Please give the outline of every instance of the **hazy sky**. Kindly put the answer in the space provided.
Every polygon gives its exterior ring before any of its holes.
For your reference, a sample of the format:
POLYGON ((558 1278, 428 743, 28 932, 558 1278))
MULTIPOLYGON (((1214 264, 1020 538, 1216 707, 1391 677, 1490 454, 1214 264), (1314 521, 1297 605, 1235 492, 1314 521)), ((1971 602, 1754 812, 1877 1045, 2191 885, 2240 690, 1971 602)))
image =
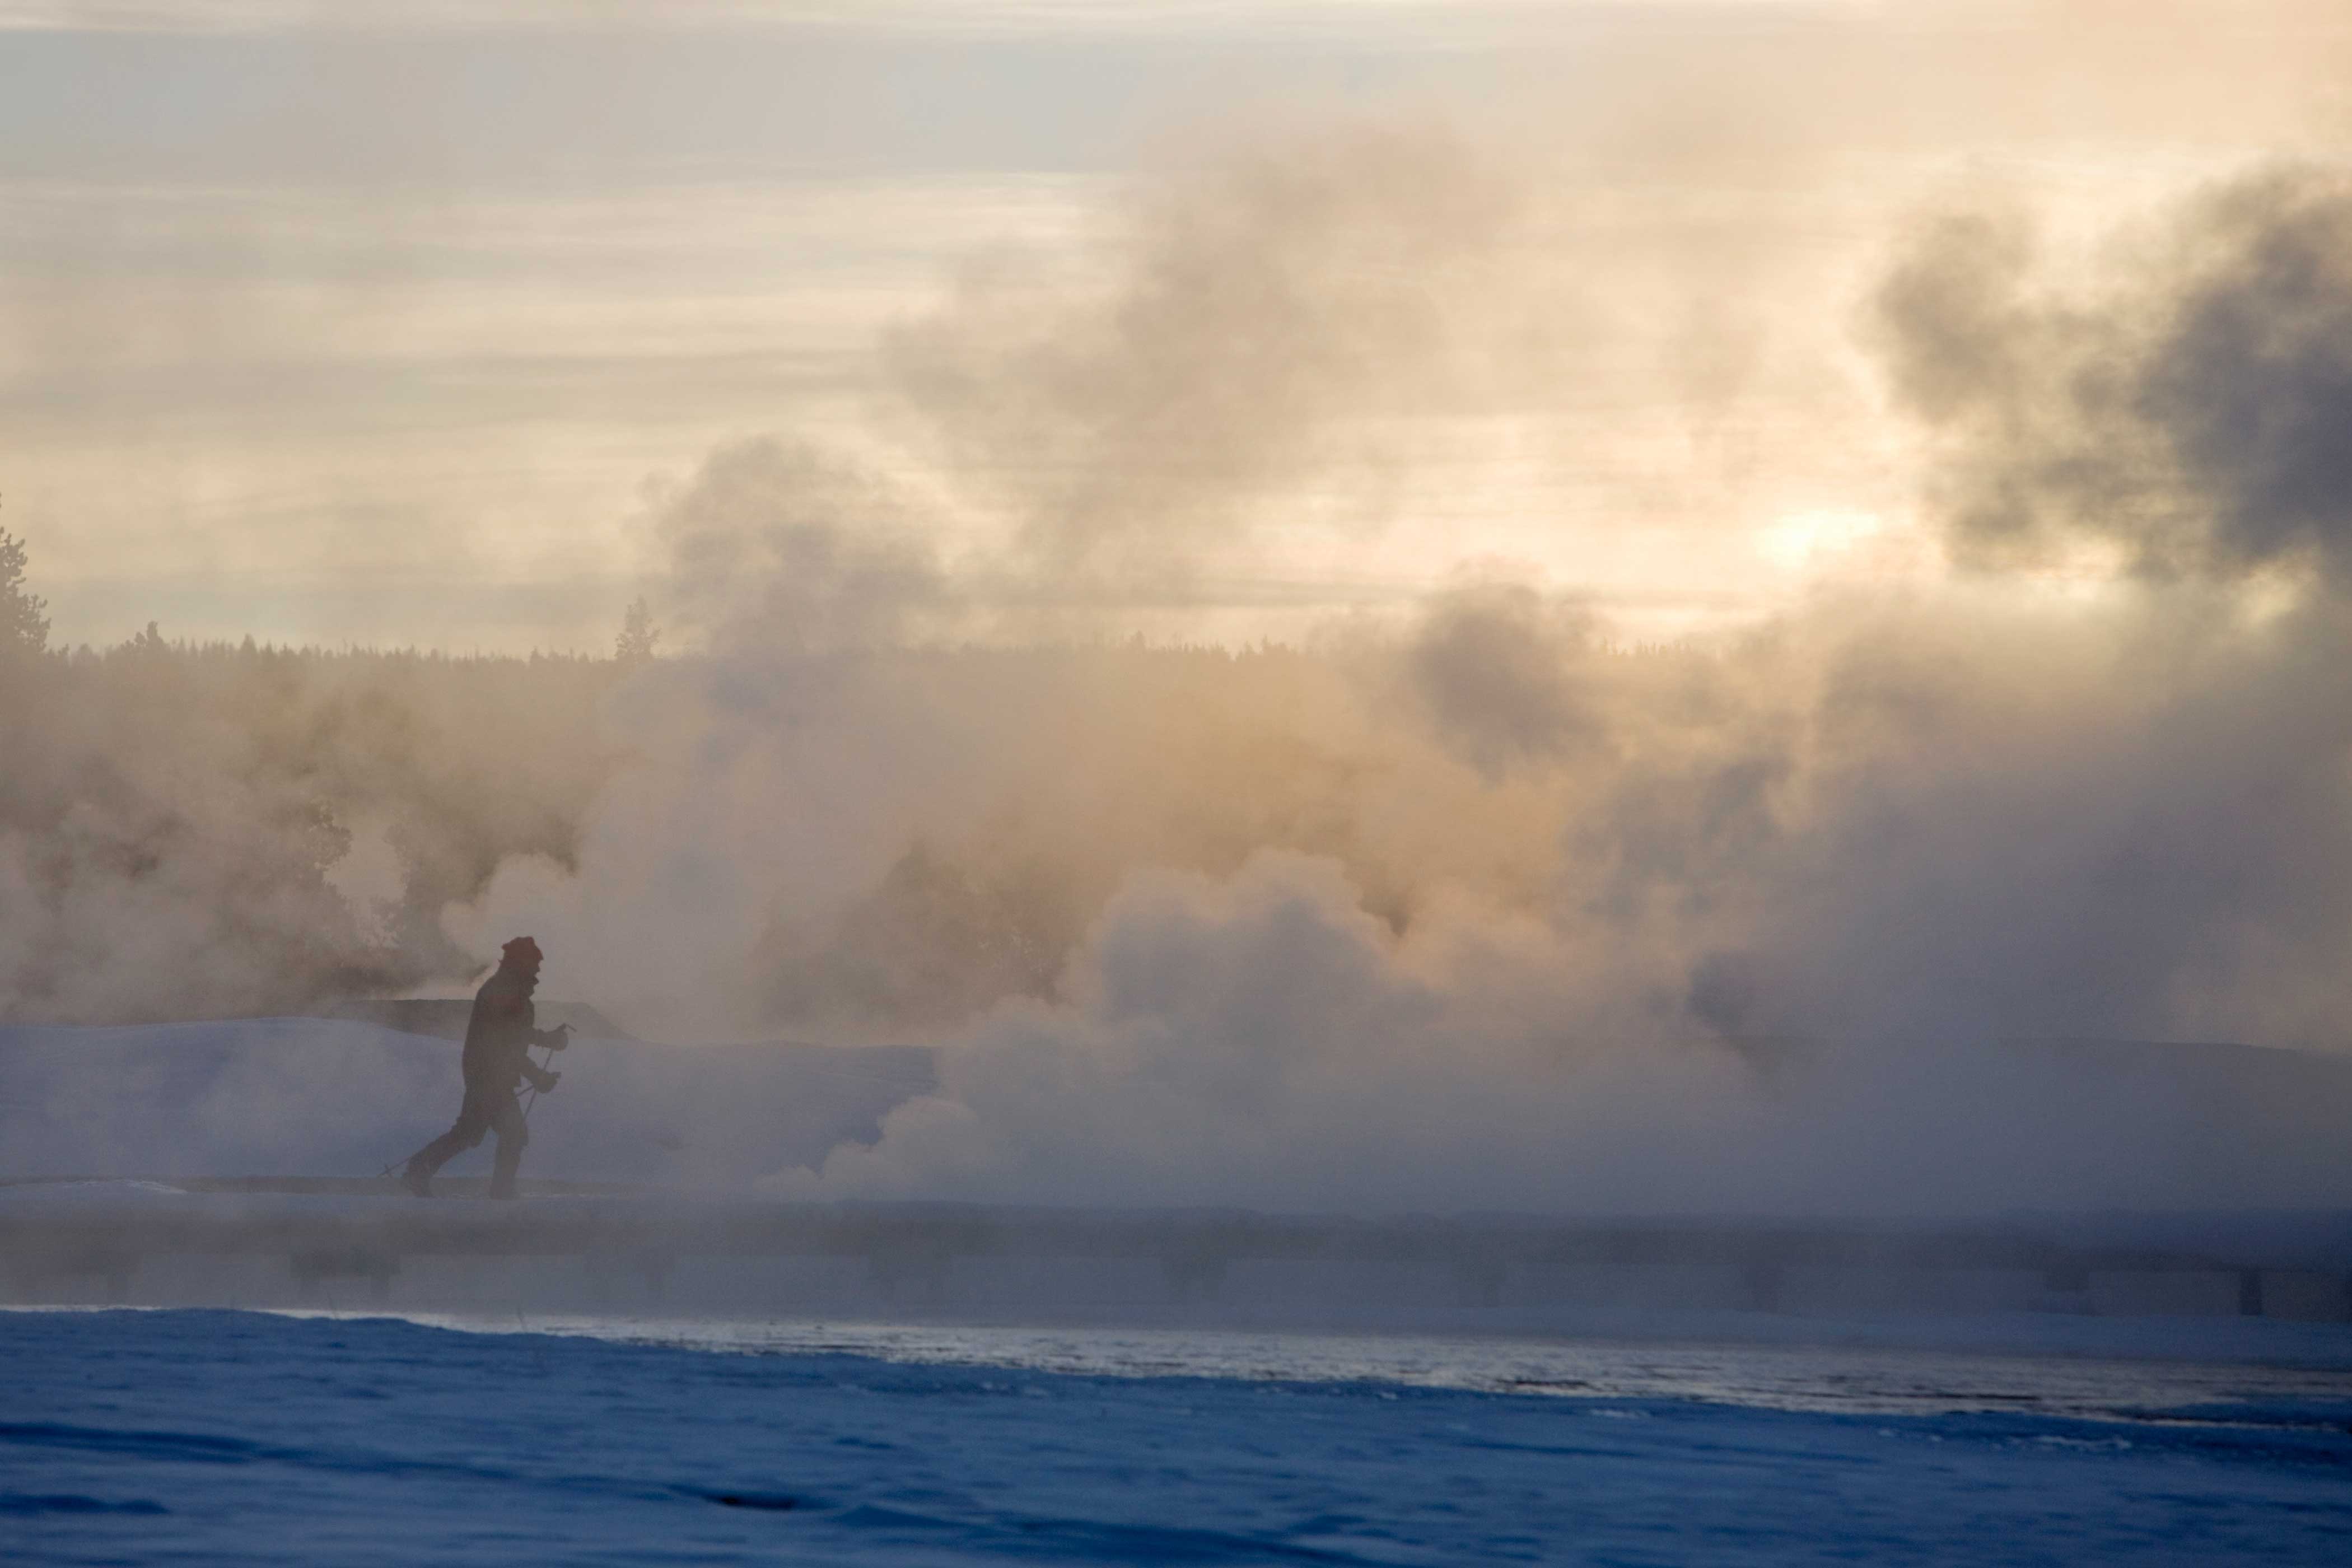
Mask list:
MULTIPOLYGON (((1909 571, 1910 449, 1855 331, 1859 305, 1905 224, 1938 200, 1994 191, 2099 220, 2252 159, 2339 153, 2347 142, 2347 25, 2333 5, 1909 5, 1769 0, 1435 5, 1399 0, 807 4, 310 3, 0 4, 0 523, 28 541, 59 642, 113 642, 154 618, 172 635, 493 647, 607 647, 624 602, 659 570, 649 514, 722 443, 766 434, 839 447, 916 484, 937 460, 889 343, 961 319, 959 289, 979 274, 1078 291, 1114 275, 1161 190, 1243 146, 1311 142, 1323 125, 1398 125, 1448 139, 1514 193, 1489 260, 1506 280, 1463 337, 1488 354, 1516 320, 1546 352, 1454 401, 1350 416, 1397 425, 1376 485, 1322 471, 1269 481, 1263 507, 1291 521, 1186 595, 1191 623, 1219 635, 1293 631, 1330 608, 1381 605, 1485 561, 1510 561, 1665 629, 1737 610, 1831 566, 1909 571)), ((1006 514, 942 505, 942 528, 983 557, 1006 514)))

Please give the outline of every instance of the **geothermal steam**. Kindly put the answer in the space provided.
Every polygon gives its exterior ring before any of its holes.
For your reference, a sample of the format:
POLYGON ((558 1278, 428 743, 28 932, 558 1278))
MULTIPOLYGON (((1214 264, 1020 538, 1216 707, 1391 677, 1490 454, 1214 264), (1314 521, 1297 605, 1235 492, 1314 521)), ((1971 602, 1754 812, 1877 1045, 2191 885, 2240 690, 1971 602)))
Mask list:
MULTIPOLYGON (((843 458, 774 440, 725 449, 665 510, 672 614, 711 651, 644 670, 614 710, 637 754, 588 811, 574 866, 518 858, 446 923, 465 947, 534 929, 551 952, 550 980, 659 1032, 923 1039, 943 1047, 940 1089, 896 1111, 877 1145, 775 1180, 793 1193, 1399 1207, 1917 1207, 2346 1199, 2352 1158, 2307 1142, 2261 1166, 2200 1140, 2197 1107, 2017 1040, 2205 1038, 2332 1045, 2346 1010, 2352 872, 2352 714, 2340 699, 2352 631, 2342 563, 2352 557, 2352 184, 2326 171, 2257 173, 2171 212, 2164 241, 2068 288, 2039 270, 2024 230, 1962 214, 1911 236, 1874 298, 1871 332, 1928 447, 1924 505, 1958 574, 1822 582, 1791 608, 1703 644, 1628 648, 1597 605, 1497 570, 1428 598, 1402 629, 1343 624, 1307 651, 1041 645, 1060 604, 1230 568, 1267 545, 1286 486, 1358 466, 1398 417, 1489 412, 1552 365, 1510 346, 1551 295, 1527 291, 1518 194, 1457 146, 1381 135, 1212 170, 1150 208, 1106 288, 965 301, 898 347, 946 479, 919 499, 843 458)), ((1346 523, 1369 540, 1413 523, 1373 503, 1346 523)))

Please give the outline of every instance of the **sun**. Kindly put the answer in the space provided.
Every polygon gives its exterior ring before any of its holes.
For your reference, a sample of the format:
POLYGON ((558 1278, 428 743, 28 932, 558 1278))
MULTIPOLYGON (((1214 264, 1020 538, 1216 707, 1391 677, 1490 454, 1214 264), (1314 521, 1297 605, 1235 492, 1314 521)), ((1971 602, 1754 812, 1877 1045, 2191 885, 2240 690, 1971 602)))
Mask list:
POLYGON ((1770 562, 1793 574, 1808 574, 1823 569, 1889 532, 1889 521, 1878 511, 1851 508, 1822 508, 1786 512, 1760 531, 1759 550, 1770 562))

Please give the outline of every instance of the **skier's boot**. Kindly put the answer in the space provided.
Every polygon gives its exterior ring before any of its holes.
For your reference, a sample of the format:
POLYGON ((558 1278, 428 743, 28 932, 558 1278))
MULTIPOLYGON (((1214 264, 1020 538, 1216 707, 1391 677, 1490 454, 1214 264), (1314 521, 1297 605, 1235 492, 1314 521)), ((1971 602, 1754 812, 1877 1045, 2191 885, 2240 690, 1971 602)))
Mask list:
POLYGON ((430 1176, 418 1163, 412 1162, 404 1170, 399 1180, 402 1186, 413 1195, 422 1198, 430 1196, 430 1176))

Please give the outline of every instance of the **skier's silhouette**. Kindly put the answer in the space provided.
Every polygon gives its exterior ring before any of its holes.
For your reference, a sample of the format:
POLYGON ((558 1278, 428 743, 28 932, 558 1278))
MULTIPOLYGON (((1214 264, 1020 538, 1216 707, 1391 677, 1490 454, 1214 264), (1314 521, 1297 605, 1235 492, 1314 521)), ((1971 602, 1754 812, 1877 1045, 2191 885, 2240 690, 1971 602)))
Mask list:
POLYGON ((452 1129, 411 1157, 401 1179, 404 1186, 419 1196, 428 1195, 432 1175, 457 1152, 476 1147, 493 1130, 499 1135, 490 1196, 515 1196, 515 1177, 529 1134, 524 1115, 514 1096, 518 1080, 528 1078, 539 1093, 552 1090, 562 1075, 538 1067, 528 1055, 531 1047, 544 1045, 559 1050, 568 1046, 568 1025, 547 1032, 536 1028, 532 997, 543 956, 534 940, 525 935, 505 943, 499 966, 478 990, 468 1023, 462 1060, 465 1092, 460 1115, 452 1129))

